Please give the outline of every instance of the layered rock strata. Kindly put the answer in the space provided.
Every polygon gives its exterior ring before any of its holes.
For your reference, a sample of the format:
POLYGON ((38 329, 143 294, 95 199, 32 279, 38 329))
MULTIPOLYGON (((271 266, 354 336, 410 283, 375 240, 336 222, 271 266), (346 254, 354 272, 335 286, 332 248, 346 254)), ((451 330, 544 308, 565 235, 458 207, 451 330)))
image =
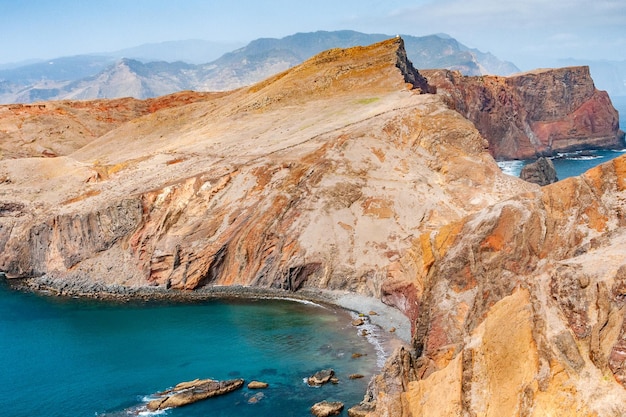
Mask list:
POLYGON ((329 51, 252 87, 152 112, 118 126, 76 150, 55 158, 3 159, 0 163, 0 269, 10 278, 39 276, 66 289, 88 283, 104 288, 146 288, 193 290, 238 285, 295 292, 312 289, 346 290, 378 298, 403 312, 413 322, 413 350, 399 350, 371 386, 365 402, 352 412, 397 416, 438 415, 622 415, 625 402, 623 292, 626 158, 618 159, 582 176, 542 187, 502 174, 488 150, 488 144, 472 123, 450 108, 449 97, 425 93, 433 90, 406 59, 401 39, 393 39, 368 47, 329 51))
POLYGON ((222 381, 207 379, 201 380, 197 379, 192 381, 179 383, 172 389, 156 394, 157 398, 150 401, 146 407, 149 411, 156 411, 180 407, 210 398, 226 394, 241 388, 244 383, 244 379, 237 379, 222 381))
POLYGON ((546 69, 517 74, 506 77, 494 76, 463 76, 458 72, 446 70, 435 70, 423 71, 430 84, 435 85, 439 93, 445 95, 451 106, 473 122, 482 135, 488 140, 490 152, 497 159, 530 159, 573 150, 624 147, 624 133, 619 128, 618 114, 606 92, 597 90, 586 66, 554 69, 546 69))

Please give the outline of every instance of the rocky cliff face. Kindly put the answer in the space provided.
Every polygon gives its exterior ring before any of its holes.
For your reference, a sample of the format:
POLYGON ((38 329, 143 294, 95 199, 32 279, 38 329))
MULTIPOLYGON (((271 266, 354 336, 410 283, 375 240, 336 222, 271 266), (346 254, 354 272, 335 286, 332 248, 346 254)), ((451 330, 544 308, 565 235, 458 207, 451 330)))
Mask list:
POLYGON ((418 307, 413 312, 416 325, 414 336, 415 357, 404 353, 382 374, 403 374, 404 388, 399 389, 380 377, 384 393, 378 393, 378 416, 391 408, 396 415, 479 415, 572 416, 621 415, 625 413, 624 368, 624 318, 623 297, 625 225, 626 158, 622 157, 592 170, 579 178, 571 178, 497 204, 467 217, 455 224, 421 237, 412 255, 399 262, 416 270, 416 286, 424 289, 417 298, 418 307))
POLYGON ((510 195, 512 178, 503 176, 486 151, 486 143, 466 120, 444 106, 437 96, 418 94, 430 87, 406 59, 401 40, 391 40, 371 47, 327 51, 297 67, 250 88, 190 105, 151 113, 111 131, 68 156, 45 160, 6 160, 2 166, 6 190, 21 208, 4 216, 2 268, 9 276, 46 275, 70 279, 114 280, 118 283, 192 289, 207 285, 243 284, 296 290, 304 286, 353 290, 376 296, 390 264, 407 246, 416 230, 432 228, 510 195), (467 183, 484 192, 479 196, 470 196, 467 183), (120 251, 129 263, 119 263, 120 251), (102 276, 97 270, 113 271, 102 276))
POLYGON ((444 70, 424 71, 430 83, 436 86, 439 92, 447 97, 451 106, 473 122, 482 135, 488 140, 491 153, 498 159, 525 159, 553 155, 558 152, 596 148, 624 147, 624 133, 619 130, 618 113, 613 107, 607 93, 596 89, 590 76, 588 67, 570 67, 568 68, 540 70, 503 77, 491 76, 467 77, 457 72, 444 70))
POLYGON ((369 47, 332 50, 250 88, 204 97, 185 105, 161 103, 159 109, 118 125, 74 151, 55 158, 3 159, 0 163, 0 269, 10 278, 40 276, 66 290, 156 286, 163 288, 191 290, 219 285, 245 285, 296 292, 307 288, 347 290, 380 298, 405 313, 413 321, 413 351, 400 351, 371 387, 372 415, 483 415, 622 415, 625 401, 623 291, 626 159, 620 159, 582 176, 542 188, 502 173, 487 150, 487 142, 469 121, 451 108, 441 95, 425 94, 431 87, 406 59, 401 39, 392 39, 369 47))

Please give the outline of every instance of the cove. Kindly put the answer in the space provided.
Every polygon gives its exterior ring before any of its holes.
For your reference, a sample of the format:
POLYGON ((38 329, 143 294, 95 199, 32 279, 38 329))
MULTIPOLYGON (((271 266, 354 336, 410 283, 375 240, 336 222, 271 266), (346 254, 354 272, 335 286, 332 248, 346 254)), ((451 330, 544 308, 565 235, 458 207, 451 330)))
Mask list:
POLYGON ((2 357, 0 380, 5 392, 0 408, 6 416, 124 416, 139 413, 150 395, 181 382, 198 378, 261 380, 269 383, 269 388, 255 391, 245 388, 227 395, 180 408, 164 411, 165 416, 306 416, 314 403, 324 400, 343 401, 348 409, 362 400, 370 378, 379 368, 375 348, 350 322, 350 314, 338 308, 283 300, 213 300, 190 302, 144 301, 121 303, 47 296, 11 290, 3 282, 0 286, 0 350, 2 357), (333 368, 341 382, 316 388, 305 385, 304 378, 323 368, 333 368), (358 373, 366 377, 359 379, 348 379, 349 375, 358 373), (353 359, 353 353, 363 354, 353 359))

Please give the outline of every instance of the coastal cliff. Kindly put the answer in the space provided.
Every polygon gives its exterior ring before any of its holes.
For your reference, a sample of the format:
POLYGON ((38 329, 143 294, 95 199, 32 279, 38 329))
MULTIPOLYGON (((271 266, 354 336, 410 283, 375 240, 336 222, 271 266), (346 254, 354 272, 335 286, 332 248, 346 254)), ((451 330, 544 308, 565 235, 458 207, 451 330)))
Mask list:
POLYGON ((451 106, 473 122, 482 135, 488 140, 490 152, 497 159, 530 159, 574 150, 624 147, 624 133, 619 128, 618 113, 612 105, 608 93, 596 89, 587 66, 552 69, 543 69, 504 77, 494 76, 463 76, 458 72, 446 70, 433 70, 423 71, 429 82, 436 87, 439 93, 445 95, 451 106))
MULTIPOLYGON (((392 409, 394 415, 459 416, 463 415, 588 416, 616 416, 625 414, 625 354, 624 285, 626 262, 623 251, 625 240, 626 157, 620 157, 588 172, 493 205, 437 231, 422 236, 411 255, 400 260, 400 264, 415 271, 420 292, 415 310, 414 355, 403 353, 389 364, 378 381, 384 392, 370 394, 378 400, 378 410, 392 409), (402 390, 397 387, 397 375, 402 375, 402 390)), ((373 415, 386 415, 384 410, 373 415)))
MULTIPOLYGON (((34 288, 45 286, 70 295, 140 288, 192 291, 226 285, 273 289, 291 293, 309 289, 344 290, 379 299, 403 312, 412 321, 412 350, 399 350, 372 383, 364 405, 370 416, 465 415, 571 415, 624 415, 626 367, 623 297, 626 182, 626 158, 617 159, 576 178, 541 187, 501 173, 489 151, 489 144, 470 120, 451 108, 449 99, 407 61, 402 39, 392 39, 366 47, 330 50, 254 86, 222 94, 199 96, 189 93, 188 103, 166 96, 150 111, 140 110, 138 117, 103 128, 102 134, 54 158, 6 157, 0 161, 0 269, 10 279, 29 278, 34 288)), ((12 135, 21 130, 16 121, 12 135)))

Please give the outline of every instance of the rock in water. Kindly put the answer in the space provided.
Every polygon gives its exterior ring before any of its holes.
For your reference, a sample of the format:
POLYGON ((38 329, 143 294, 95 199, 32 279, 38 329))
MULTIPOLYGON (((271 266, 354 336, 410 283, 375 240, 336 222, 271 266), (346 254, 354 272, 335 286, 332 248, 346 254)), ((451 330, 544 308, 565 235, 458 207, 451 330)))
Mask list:
POLYGON ((170 390, 165 391, 157 394, 160 398, 150 401, 147 405, 148 410, 152 411, 163 410, 167 408, 181 407, 202 400, 231 392, 242 387, 244 383, 244 379, 238 379, 223 381, 218 381, 209 379, 201 380, 197 379, 193 381, 180 383, 170 390))
POLYGON ((259 381, 252 381, 246 386, 250 389, 263 389, 268 387, 269 386, 268 383, 259 381))
POLYGON ((520 178, 526 181, 537 184, 542 186, 550 184, 558 181, 556 170, 552 161, 544 157, 538 158, 538 160, 523 167, 520 174, 520 178))
POLYGON ((322 370, 317 372, 306 380, 309 386, 320 386, 329 382, 335 374, 333 369, 328 369, 326 370, 322 370))
POLYGON ((331 402, 324 401, 317 403, 311 407, 311 413, 317 417, 326 417, 330 416, 337 415, 343 410, 344 404, 340 402, 331 402))

